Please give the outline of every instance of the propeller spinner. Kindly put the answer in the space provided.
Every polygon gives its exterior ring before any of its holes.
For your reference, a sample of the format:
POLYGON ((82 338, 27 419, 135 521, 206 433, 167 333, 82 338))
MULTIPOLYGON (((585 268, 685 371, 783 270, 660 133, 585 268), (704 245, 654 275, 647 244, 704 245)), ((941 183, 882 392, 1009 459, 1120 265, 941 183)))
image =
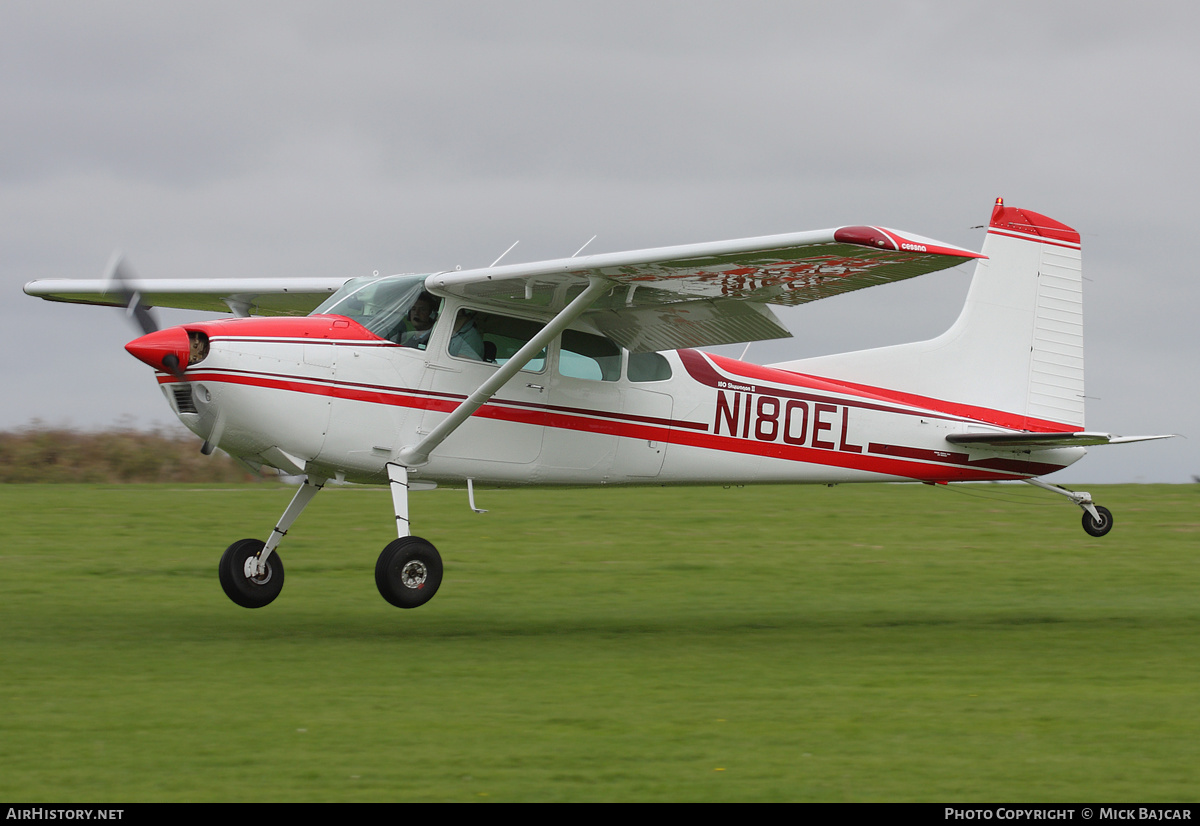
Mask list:
POLYGON ((188 332, 183 327, 173 327, 146 334, 128 343, 125 349, 132 355, 157 370, 168 372, 182 380, 184 370, 189 362, 191 343, 188 332))

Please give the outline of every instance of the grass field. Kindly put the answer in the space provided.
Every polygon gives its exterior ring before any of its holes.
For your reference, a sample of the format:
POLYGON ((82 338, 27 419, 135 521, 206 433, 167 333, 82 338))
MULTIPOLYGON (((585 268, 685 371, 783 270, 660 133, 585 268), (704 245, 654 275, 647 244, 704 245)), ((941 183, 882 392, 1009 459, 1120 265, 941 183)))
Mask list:
POLYGON ((229 603, 216 580, 217 559, 233 539, 265 535, 291 496, 290 488, 260 486, 2 486, 0 496, 0 799, 49 802, 224 801, 678 801, 1195 801, 1200 795, 1200 486, 1117 486, 1092 489, 1115 514, 1116 528, 1103 540, 1087 537, 1066 500, 1022 486, 867 486, 479 492, 484 517, 468 512, 465 491, 420 492, 412 500, 415 532, 436 542, 447 564, 442 590, 430 604, 410 612, 391 608, 374 590, 374 558, 395 533, 386 489, 326 489, 281 545, 288 585, 273 605, 253 612, 229 603))

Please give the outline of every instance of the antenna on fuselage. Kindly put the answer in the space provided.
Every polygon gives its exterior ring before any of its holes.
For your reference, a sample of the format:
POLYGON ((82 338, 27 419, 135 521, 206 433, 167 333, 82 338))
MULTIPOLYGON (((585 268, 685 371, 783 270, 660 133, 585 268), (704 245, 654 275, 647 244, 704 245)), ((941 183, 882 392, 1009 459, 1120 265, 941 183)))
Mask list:
POLYGON ((594 235, 570 257, 573 258, 579 255, 579 253, 598 237, 597 235, 594 235))
POLYGON ((492 263, 489 267, 495 267, 498 262, 502 259, 519 243, 519 238, 518 241, 514 241, 512 245, 507 249, 494 261, 492 263))

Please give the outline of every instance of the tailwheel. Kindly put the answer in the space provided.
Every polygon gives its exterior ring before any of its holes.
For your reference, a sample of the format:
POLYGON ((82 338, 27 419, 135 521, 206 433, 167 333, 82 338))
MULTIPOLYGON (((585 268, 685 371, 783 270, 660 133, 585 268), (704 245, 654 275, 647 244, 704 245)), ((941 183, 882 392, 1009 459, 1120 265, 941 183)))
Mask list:
POLYGON ((385 600, 396 607, 405 608, 415 608, 429 601, 436 593, 442 581, 443 567, 439 553, 431 543, 418 537, 410 536, 400 538, 388 544, 378 558, 375 574, 377 588, 385 600))
POLYGON ((280 556, 272 551, 262 572, 258 571, 258 553, 266 547, 263 541, 255 539, 243 539, 234 543, 226 549, 219 563, 219 577, 223 590, 234 603, 247 608, 258 608, 267 605, 279 595, 284 583, 284 571, 280 556))
POLYGON ((1106 508, 1102 506, 1094 506, 1099 518, 1099 520, 1085 509, 1082 520, 1082 524, 1085 531, 1090 535, 1096 537, 1100 537, 1105 535, 1113 528, 1113 518, 1111 512, 1106 508))

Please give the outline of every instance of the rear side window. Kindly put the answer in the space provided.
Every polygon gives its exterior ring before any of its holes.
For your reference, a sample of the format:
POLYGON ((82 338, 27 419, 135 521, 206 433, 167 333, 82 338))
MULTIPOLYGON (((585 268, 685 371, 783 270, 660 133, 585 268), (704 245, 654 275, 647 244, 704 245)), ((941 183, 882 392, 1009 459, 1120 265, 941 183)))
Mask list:
POLYGON ((604 337, 573 330, 567 330, 562 333, 558 366, 559 374, 566 377, 603 381, 618 381, 620 374, 621 350, 616 344, 604 337))
POLYGON ((651 352, 649 353, 630 353, 628 365, 628 377, 631 382, 647 382, 664 381, 670 379, 672 375, 670 364, 660 353, 651 352))

